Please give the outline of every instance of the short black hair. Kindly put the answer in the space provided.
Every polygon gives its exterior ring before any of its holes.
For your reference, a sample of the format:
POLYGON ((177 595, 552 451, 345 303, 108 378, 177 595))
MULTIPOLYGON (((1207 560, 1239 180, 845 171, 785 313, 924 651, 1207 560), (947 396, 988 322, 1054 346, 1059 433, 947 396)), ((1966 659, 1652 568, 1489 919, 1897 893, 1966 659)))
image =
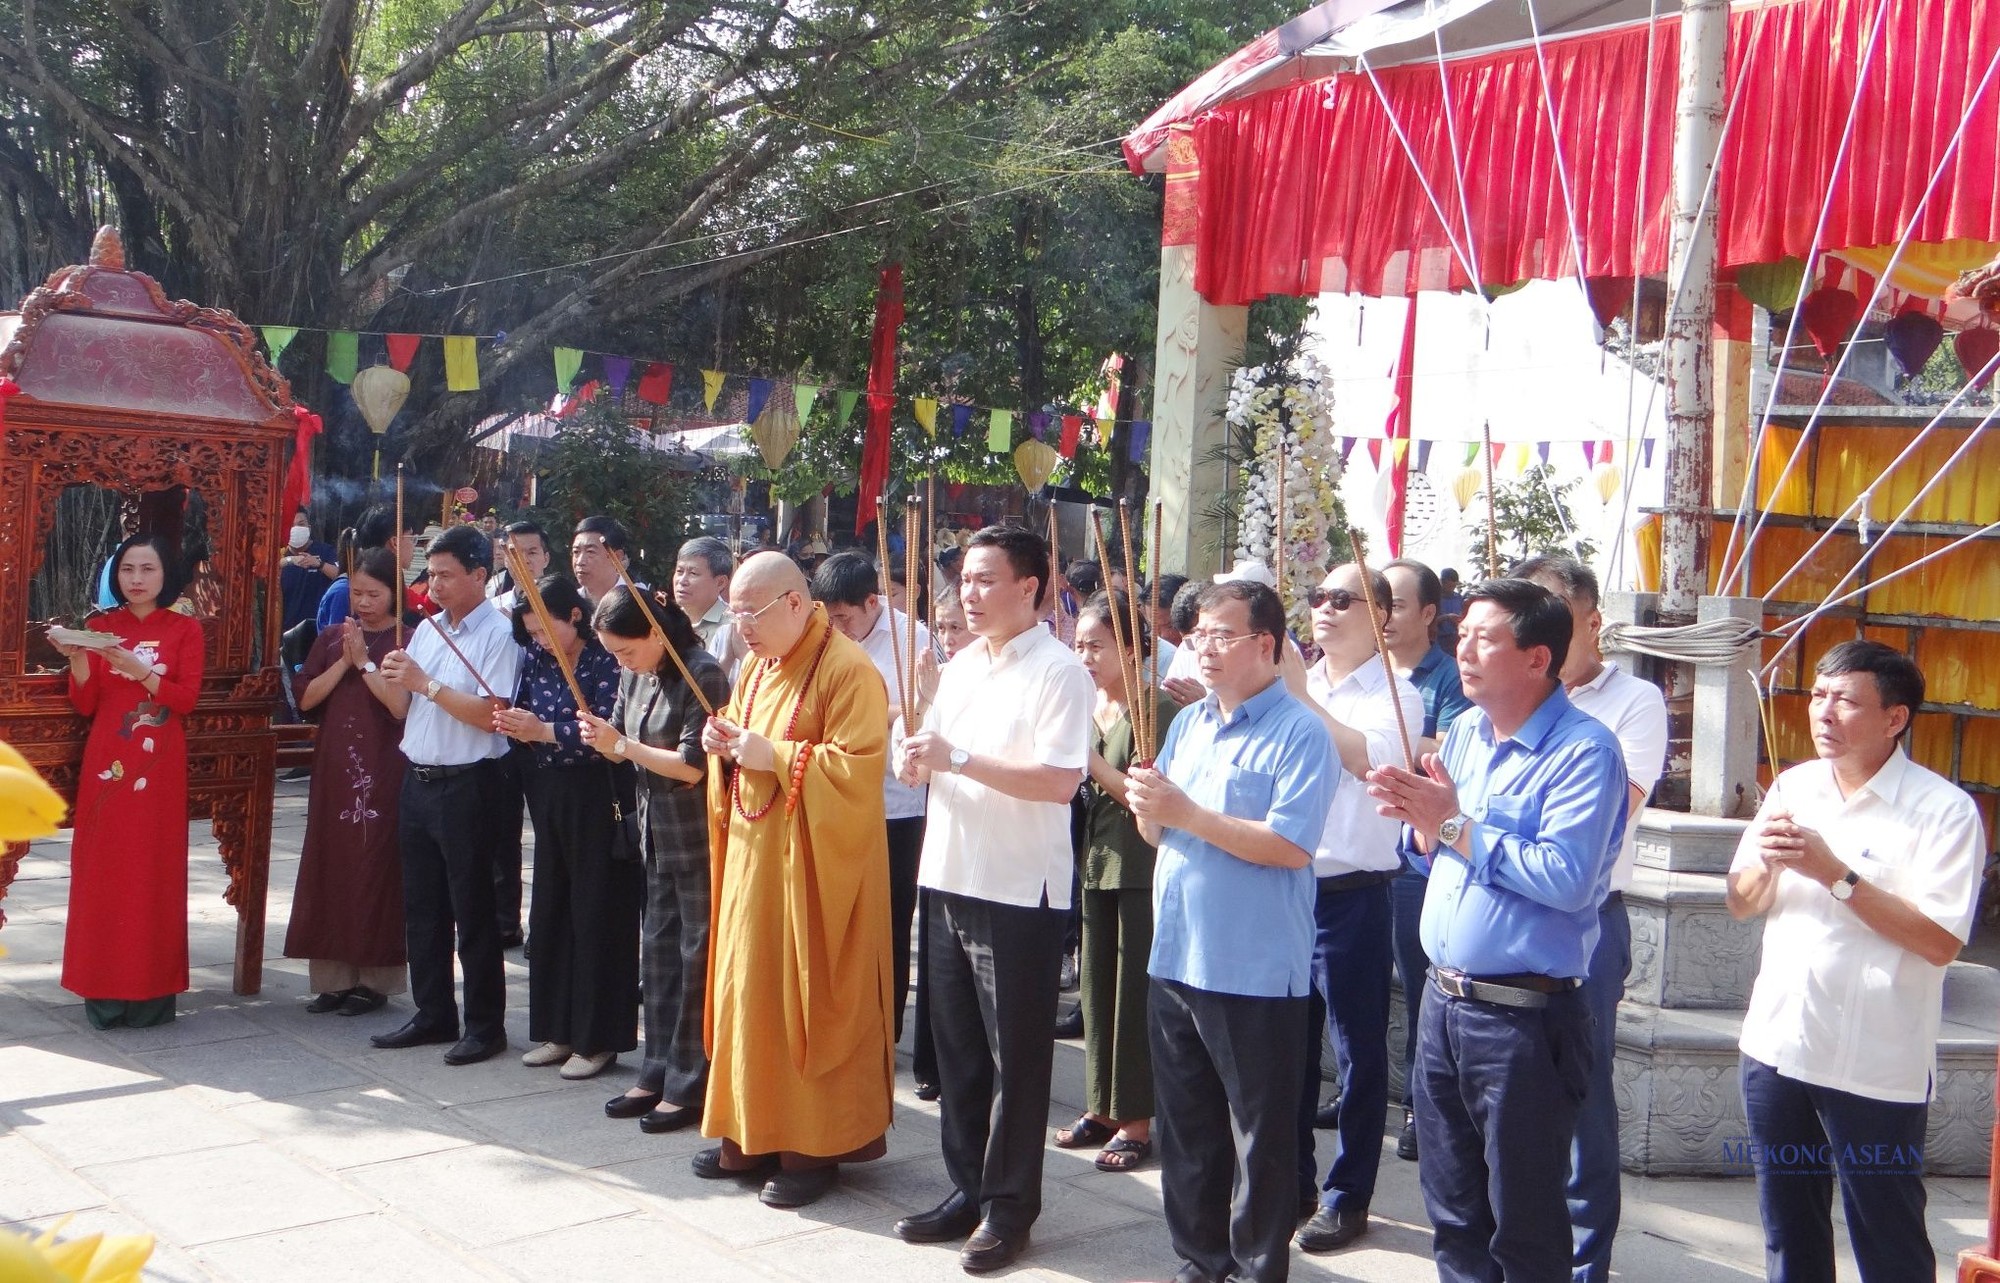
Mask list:
MULTIPOLYGON (((535 582, 550 619, 570 622, 586 640, 594 639, 591 604, 585 600, 575 581, 566 575, 551 572, 535 582), (580 611, 581 619, 572 621, 572 614, 580 611)), ((526 628, 526 620, 533 612, 522 593, 519 607, 513 612, 512 633, 517 644, 525 648, 533 646, 532 639, 526 628)))
MULTIPOLYGON (((1170 573, 1158 576, 1157 584, 1158 600, 1170 609, 1174 600, 1188 581, 1186 576, 1170 573)), ((1143 586, 1150 595, 1154 585, 1150 581, 1143 586)))
POLYGON ((1080 559, 1069 563, 1063 573, 1072 591, 1081 598, 1088 598, 1098 593, 1104 586, 1104 577, 1097 561, 1080 559))
POLYGON ((520 520, 506 524, 502 532, 511 539, 518 536, 533 535, 541 540, 544 551, 549 551, 547 532, 539 523, 531 520, 520 520))
POLYGON ((1443 593, 1438 575, 1428 565, 1413 559, 1403 558, 1390 561, 1381 568, 1385 571, 1394 567, 1413 571, 1418 583, 1419 607, 1436 607, 1441 605, 1443 593))
POLYGON ((732 574, 734 569, 734 557, 728 545, 722 539, 711 536, 701 536, 687 540, 681 545, 676 555, 676 562, 696 559, 704 561, 707 565, 711 576, 727 576, 732 574))
POLYGON ((603 515, 591 515, 578 522, 573 531, 573 540, 575 535, 592 534, 598 535, 607 549, 617 552, 626 552, 628 544, 627 533, 622 525, 613 518, 603 515))
POLYGON ((869 598, 880 594, 880 578, 872 560, 860 552, 849 550, 834 554, 821 562, 812 576, 811 591, 814 599, 821 602, 859 607, 864 606, 869 598))
POLYGON ((144 546, 151 548, 159 558, 162 568, 162 586, 154 605, 160 608, 170 607, 177 602, 185 586, 185 576, 167 540, 162 536, 151 534, 140 534, 127 537, 116 547, 111 558, 110 590, 113 597, 122 604, 127 602, 120 584, 118 569, 123 557, 135 547, 144 546))
POLYGON ((968 551, 977 548, 995 548, 1005 556, 1016 578, 1036 580, 1037 585, 1034 604, 1038 609, 1045 605, 1051 585, 1049 581, 1050 550, 1045 540, 1036 533, 1018 526, 1006 525, 985 526, 975 533, 966 545, 968 551))
MULTIPOLYGON (((651 637, 652 631, 644 608, 621 583, 599 598, 592 616, 592 625, 598 633, 628 640, 639 640, 651 637)), ((684 611, 673 601, 656 595, 650 603, 652 619, 657 621, 669 644, 684 658, 704 649, 699 637, 684 611)), ((664 685, 681 680, 679 666, 664 658, 656 674, 664 685)))
POLYGON ((1589 567, 1573 556, 1558 553, 1532 555, 1511 570, 1511 577, 1525 579, 1545 578, 1561 584, 1563 595, 1586 602, 1593 610, 1601 605, 1599 583, 1595 574, 1589 567))
POLYGON ((1441 583, 1448 582, 1455 584, 1459 581, 1459 574, 1454 567, 1443 567, 1437 572, 1441 583))
POLYGON ((481 571, 491 574, 492 566, 492 544, 488 537, 474 525, 461 523, 452 526, 433 539, 426 551, 426 558, 442 554, 453 556, 468 572, 481 571))
POLYGON ((1828 650, 1816 664, 1815 673, 1819 676, 1836 676, 1857 673, 1872 674, 1884 707, 1902 706, 1907 709, 1911 725, 1925 698, 1926 681, 1920 668, 1909 655, 1880 642, 1857 639, 1839 643, 1828 650))
MULTIPOLYGON (((395 553, 385 547, 365 549, 355 556, 351 569, 353 573, 368 576, 390 588, 392 598, 390 612, 392 616, 400 613, 401 602, 398 598, 403 586, 395 553)), ((350 594, 353 589, 350 580, 350 594)))
POLYGON ((940 570, 955 578, 964 558, 964 549, 954 544, 942 548, 937 555, 937 563, 940 570))
POLYGON ((1539 646, 1547 647, 1551 655, 1546 677, 1552 682, 1559 682, 1573 633, 1573 620, 1568 604, 1537 582, 1519 577, 1499 577, 1485 580, 1473 586, 1466 594, 1467 605, 1482 601, 1490 602, 1506 616, 1517 647, 1524 650, 1539 646))
POLYGON ((1152 641, 1150 623, 1146 620, 1144 610, 1140 613, 1136 648, 1130 635, 1133 619, 1126 594, 1113 590, 1097 592, 1080 606, 1076 617, 1079 625, 1088 618, 1111 630, 1115 636, 1124 635, 1128 647, 1133 647, 1140 658, 1144 659, 1152 653, 1152 641), (1115 627, 1112 620, 1113 609, 1118 612, 1115 627))
POLYGON ((1271 636, 1274 643, 1272 655, 1274 661, 1282 660, 1286 638, 1286 624, 1284 607, 1273 588, 1256 582, 1241 579, 1203 585, 1196 603, 1198 612, 1211 611, 1226 601, 1240 601, 1246 604, 1252 632, 1271 636))
POLYGON ((362 513, 354 528, 358 548, 364 549, 386 546, 397 533, 412 533, 422 529, 422 519, 412 511, 405 510, 402 532, 395 531, 396 518, 393 506, 377 503, 362 513))
POLYGON ((1171 597, 1169 607, 1170 621, 1177 632, 1185 633, 1193 629, 1197 621, 1199 598, 1205 585, 1196 581, 1188 580, 1171 597))

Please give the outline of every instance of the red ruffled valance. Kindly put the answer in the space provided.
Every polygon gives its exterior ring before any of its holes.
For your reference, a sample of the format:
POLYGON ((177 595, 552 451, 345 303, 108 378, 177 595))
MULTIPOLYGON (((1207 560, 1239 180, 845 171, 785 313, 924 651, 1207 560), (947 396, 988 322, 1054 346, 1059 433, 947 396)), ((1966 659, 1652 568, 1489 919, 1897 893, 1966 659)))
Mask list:
MULTIPOLYGON (((1237 305, 1264 295, 1342 291, 1391 296, 1475 284, 1453 252, 1444 225, 1467 244, 1444 104, 1449 96, 1480 278, 1486 286, 1577 274, 1536 52, 1521 47, 1437 64, 1406 65, 1377 72, 1381 94, 1366 74, 1343 74, 1244 99, 1198 118, 1192 131, 1199 164, 1196 287, 1211 302, 1237 305), (1392 111, 1444 211, 1442 223, 1390 123, 1392 111)), ((1892 244, 1902 236, 1969 103, 1975 104, 1955 158, 1917 222, 1913 241, 2000 240, 2000 76, 1979 96, 1981 78, 2000 43, 2000 0, 1791 0, 1732 14, 1726 87, 1740 95, 1723 149, 1718 183, 1720 260, 1725 268, 1807 254, 1830 185, 1834 191, 1821 250, 1892 244), (1835 178, 1835 159, 1858 83, 1862 100, 1848 157, 1835 178), (1864 73, 1863 54, 1879 7, 1886 2, 1882 30, 1864 73)), ((1544 50, 1586 277, 1664 272, 1680 22, 1675 19, 1545 43, 1544 50)))

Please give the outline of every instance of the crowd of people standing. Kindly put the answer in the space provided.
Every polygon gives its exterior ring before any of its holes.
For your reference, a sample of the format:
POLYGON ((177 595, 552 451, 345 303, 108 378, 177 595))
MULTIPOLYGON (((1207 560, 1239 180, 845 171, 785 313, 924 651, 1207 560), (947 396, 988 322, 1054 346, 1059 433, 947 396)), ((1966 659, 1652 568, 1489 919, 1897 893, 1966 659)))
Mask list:
MULTIPOLYGON (((1466 589, 1414 561, 1335 565, 1303 591, 1311 634, 1293 636, 1271 572, 1248 562, 1210 582, 1125 584, 1013 525, 979 530, 930 592, 847 550, 806 569, 775 550, 742 560, 714 538, 682 546, 666 593, 635 582, 626 532, 603 516, 578 523, 567 574, 550 574, 547 534, 526 521, 501 532, 528 581, 497 584, 494 542, 470 524, 445 530, 425 549, 423 611, 409 611, 404 534, 375 512, 344 539, 318 636, 294 677, 296 707, 321 726, 287 954, 308 960, 313 1014, 373 1012, 407 989, 414 1012, 376 1047, 447 1045, 447 1064, 476 1064, 508 1050, 503 956, 523 946, 529 971, 528 1065, 588 1079, 645 1042, 639 1079, 603 1109, 652 1133, 699 1127, 698 1177, 745 1182, 773 1207, 805 1206, 887 1149, 897 1045, 910 1022, 914 1087, 939 1105, 947 1190, 894 1228, 910 1242, 958 1242, 965 1270, 986 1273, 1019 1259, 1040 1213, 1046 1147, 1088 1150, 1110 1175, 1158 1162, 1178 1283, 1284 1280, 1293 1251, 1337 1252, 1365 1236, 1384 1147, 1416 1162, 1442 1280, 1606 1280, 1620 1215, 1614 1028, 1628 968, 1637 817, 1665 765, 1668 714, 1659 689, 1603 655, 1598 582, 1574 558, 1542 555, 1466 589), (1072 951, 1087 1072, 1083 1114, 1048 1133, 1053 1046, 1072 951), (519 939, 523 804, 536 852, 525 940, 519 939), (1322 1047, 1338 1056, 1333 1100, 1320 1102, 1322 1047), (1395 988, 1409 1017, 1401 1048, 1389 1039, 1395 988), (1404 1064, 1404 1099, 1391 1103, 1392 1056, 1404 1064)), ((1923 676, 1900 651, 1854 640, 1821 656, 1809 708, 1818 758, 1782 772, 1744 836, 1728 881, 1731 910, 1768 917, 1765 957, 1743 1034, 1743 1084, 1772 1279, 1831 1278, 1830 1184, 1837 1174, 1864 1281, 1930 1277, 1920 1160, 1944 969, 1971 931, 1985 839, 1971 801, 1903 751, 1923 676)), ((169 1020, 187 971, 170 848, 186 778, 178 726, 200 677, 200 642, 160 614, 175 594, 158 547, 133 539, 112 561, 120 607, 97 621, 128 644, 69 654, 71 700, 94 721, 79 819, 66 980, 100 1026, 169 1020), (124 844, 112 871, 100 811, 115 793, 124 844), (141 944, 112 957, 92 943, 110 930, 141 944)))

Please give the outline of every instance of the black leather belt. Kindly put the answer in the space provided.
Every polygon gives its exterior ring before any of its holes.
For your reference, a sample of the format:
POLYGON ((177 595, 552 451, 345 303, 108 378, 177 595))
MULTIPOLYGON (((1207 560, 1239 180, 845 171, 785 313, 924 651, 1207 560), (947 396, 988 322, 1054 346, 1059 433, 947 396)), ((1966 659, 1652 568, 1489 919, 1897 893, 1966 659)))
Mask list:
POLYGON ((1446 996, 1524 1009, 1546 1009, 1551 995, 1570 992, 1580 987, 1581 979, 1558 978, 1532 973, 1475 978, 1455 969, 1432 967, 1429 973, 1433 986, 1446 996))
POLYGON ((1622 891, 1614 890, 1607 894, 1600 907, 1608 907, 1615 904, 1622 906, 1623 902, 1623 896, 1622 891))
POLYGON ((1387 884, 1395 879, 1400 869, 1384 871, 1360 871, 1327 877, 1318 878, 1318 891, 1323 892, 1343 892, 1387 884))
POLYGON ((427 765, 411 763, 408 770, 420 781, 426 783, 435 783, 458 775, 476 770, 482 763, 450 765, 427 765))

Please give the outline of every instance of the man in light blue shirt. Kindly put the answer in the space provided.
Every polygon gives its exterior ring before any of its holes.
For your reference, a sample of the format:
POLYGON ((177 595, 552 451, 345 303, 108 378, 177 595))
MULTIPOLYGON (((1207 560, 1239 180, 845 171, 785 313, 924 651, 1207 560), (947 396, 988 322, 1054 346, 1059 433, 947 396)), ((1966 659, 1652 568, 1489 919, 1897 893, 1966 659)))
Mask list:
POLYGON ((1423 1193, 1434 1229, 1434 1256, 1443 1283, 1568 1279, 1571 1253, 1566 1187, 1570 1142, 1595 1053, 1591 1015, 1580 990, 1599 931, 1598 916, 1620 846, 1629 802, 1622 752, 1609 729, 1570 703, 1558 681, 1573 632, 1568 605, 1530 580, 1494 579, 1469 592, 1459 651, 1460 679, 1476 710, 1456 722, 1439 755, 1426 755, 1422 775, 1388 765, 1369 772, 1369 789, 1384 813, 1409 825, 1433 862, 1420 930, 1432 972, 1420 1019, 1414 1091, 1423 1193))
POLYGON ((1239 579, 1203 589, 1196 628, 1184 639, 1198 659, 1207 696, 1174 718, 1153 767, 1133 769, 1127 795, 1144 837, 1158 844, 1149 1018, 1166 1220, 1182 1265, 1174 1283, 1278 1283, 1288 1276, 1290 1236, 1297 1223, 1296 1154, 1314 935, 1315 880, 1310 866, 1338 780, 1330 737, 1318 716, 1289 693, 1277 670, 1285 635, 1284 609, 1270 587, 1239 579))

